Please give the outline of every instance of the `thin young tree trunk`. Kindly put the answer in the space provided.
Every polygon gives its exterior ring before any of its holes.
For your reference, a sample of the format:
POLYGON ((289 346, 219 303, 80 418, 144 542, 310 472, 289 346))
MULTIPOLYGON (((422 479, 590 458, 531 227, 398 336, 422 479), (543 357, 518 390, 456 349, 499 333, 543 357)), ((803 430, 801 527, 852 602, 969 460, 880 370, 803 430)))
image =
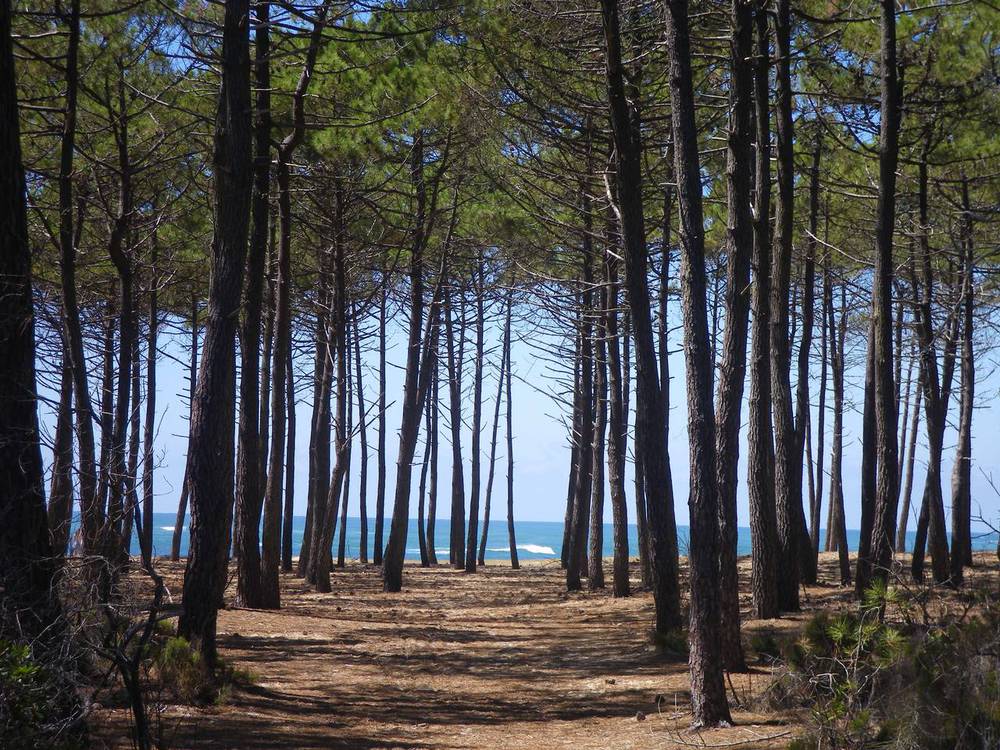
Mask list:
POLYGON ((433 369, 429 397, 431 404, 431 413, 430 436, 431 443, 430 466, 430 485, 428 503, 428 514, 426 528, 426 538, 428 542, 428 560, 431 565, 438 565, 436 546, 436 531, 438 484, 439 422, 439 336, 436 335, 431 344, 433 348, 431 365, 433 369))
POLYGON ((594 364, 592 326, 592 289, 593 284, 592 245, 590 234, 590 202, 585 196, 583 206, 584 230, 582 267, 583 277, 583 290, 580 295, 581 301, 580 330, 580 377, 577 385, 580 408, 579 418, 577 473, 570 536, 570 551, 567 559, 566 576, 567 591, 581 590, 581 578, 587 571, 587 551, 591 498, 593 486, 593 451, 594 429, 593 380, 594 364))
POLYGON ((52 469, 47 516, 53 554, 59 557, 64 557, 69 542, 73 509, 73 460, 74 456, 73 441, 73 376, 70 357, 64 344, 60 380, 60 392, 56 423, 56 429, 53 446, 52 469))
POLYGON ((473 398, 473 413, 471 443, 471 481, 472 485, 470 495, 469 522, 467 532, 465 563, 466 572, 476 572, 480 498, 481 494, 481 444, 482 398, 484 345, 484 296, 485 292, 484 263, 480 254, 477 274, 478 280, 475 285, 476 297, 476 349, 474 369, 473 398))
POLYGON ((360 538, 359 561, 365 566, 368 562, 368 527, 367 504, 368 450, 367 428, 368 418, 366 408, 362 370, 361 343, 361 328, 357 310, 355 307, 354 316, 355 323, 354 330, 354 340, 356 375, 356 389, 358 405, 358 424, 360 444, 359 501, 360 538))
POLYGON ((386 478, 386 413, 386 305, 389 291, 387 281, 383 279, 379 310, 379 374, 377 460, 376 512, 374 536, 373 565, 382 565, 384 547, 383 539, 386 478))
MULTIPOLYGON (((566 569, 569 563, 569 559, 572 549, 572 523, 577 492, 576 487, 578 476, 577 466, 580 454, 578 438, 580 431, 580 411, 581 407, 580 384, 581 362, 581 339, 578 332, 574 335, 574 356, 572 412, 570 423, 570 458, 567 485, 566 508, 564 520, 561 553, 561 568, 566 569)), ((577 318, 582 314, 582 308, 578 307, 577 318)))
MULTIPOLYGON (((690 628, 689 632, 691 695, 694 723, 699 726, 715 726, 732 722, 724 686, 720 628, 717 530, 718 526, 714 412, 712 401, 713 362, 710 357, 705 300, 705 257, 702 194, 692 73, 687 0, 667 0, 666 42, 669 55, 671 106, 681 226, 681 285, 682 289, 690 461, 689 507, 690 511, 690 628)), ((653 511, 663 515, 664 509, 655 501, 649 504, 654 553, 654 571, 657 557, 663 552, 659 538, 661 519, 654 519, 653 511)), ((633 278, 629 280, 630 301, 636 324, 643 320, 641 290, 633 278)), ((648 486, 658 487, 663 479, 651 473, 649 461, 645 465, 648 486)), ((643 440, 656 445, 661 456, 665 446, 643 429, 643 440)), ((645 403, 658 403, 655 392, 645 403)), ((640 368, 640 394, 644 375, 640 368)), ((635 259, 630 251, 626 258, 635 259)), ((646 337, 645 331, 636 344, 646 337)))
POLYGON ((349 469, 349 462, 347 421, 349 406, 347 375, 349 367, 347 337, 347 300, 346 263, 344 241, 340 237, 343 224, 341 193, 338 189, 336 221, 338 238, 334 245, 331 329, 328 338, 331 348, 331 358, 336 358, 336 400, 334 426, 335 444, 335 461, 321 515, 318 508, 314 512, 313 538, 308 579, 314 583, 318 592, 327 593, 331 591, 330 571, 332 564, 332 545, 336 527, 339 507, 345 476, 349 469))
POLYGON ((599 313, 595 326, 594 381, 594 435, 592 443, 592 481, 589 526, 588 589, 592 591, 605 588, 603 559, 604 531, 605 437, 607 426, 608 405, 607 348, 606 311, 609 306, 607 278, 598 295, 599 313))
MULTIPOLYGON (((290 290, 291 282, 291 213, 289 156, 282 147, 279 151, 277 174, 279 213, 278 277, 276 291, 276 308, 274 328, 273 363, 271 370, 271 423, 270 450, 263 505, 263 529, 261 539, 261 572, 260 595, 257 606, 266 609, 278 609, 281 603, 279 580, 282 508, 287 410, 286 396, 288 359, 291 331, 290 290)), ((256 527, 248 528, 244 532, 256 537, 256 527)))
MULTIPOLYGON (((801 507, 802 489, 803 457, 809 462, 811 478, 811 458, 808 454, 804 455, 807 439, 807 432, 811 432, 810 417, 810 392, 809 363, 812 345, 815 298, 815 258, 816 254, 819 208, 819 178, 822 141, 818 135, 813 150, 810 177, 809 206, 809 232, 806 243, 806 254, 803 277, 802 309, 802 328, 797 359, 797 384, 795 398, 795 449, 793 457, 794 486, 798 487, 799 508, 801 507)), ((810 491, 810 531, 799 551, 800 571, 803 584, 815 584, 817 579, 818 531, 819 510, 815 501, 815 493, 810 491)), ((810 478, 810 487, 814 481, 810 478)))
POLYGON ((282 572, 291 572, 293 560, 293 546, 292 539, 294 514, 294 499, 296 420, 295 402, 296 398, 295 391, 292 348, 289 348, 286 372, 287 435, 285 459, 285 476, 284 509, 282 520, 281 566, 282 572))
POLYGON ((973 283, 974 261, 973 226, 969 199, 968 182, 963 175, 962 188, 963 229, 962 312, 961 391, 957 449, 952 478, 952 522, 951 577, 954 585, 962 582, 964 566, 972 563, 971 536, 971 484, 972 422, 975 390, 975 367, 973 341, 974 301, 973 283))
MULTIPOLYGON (((290 187, 290 177, 292 158, 305 133, 305 101, 319 49, 329 4, 325 1, 318 10, 311 32, 305 60, 297 83, 292 95, 292 127, 278 147, 277 172, 279 227, 277 266, 278 273, 275 305, 271 403, 272 434, 266 486, 264 491, 261 567, 261 608, 280 608, 279 568, 281 560, 282 497, 285 450, 287 407, 286 403, 288 362, 291 343, 291 247, 292 221, 290 187)), ((341 233, 343 208, 342 190, 338 184, 336 192, 336 231, 341 233)))
MULTIPOLYGON (((333 362, 334 354, 330 337, 330 309, 332 304, 330 289, 331 266, 334 250, 326 249, 321 257, 315 338, 313 405, 309 451, 309 479, 305 525, 296 574, 314 584, 315 579, 309 579, 309 573, 314 569, 311 563, 312 545, 317 519, 323 518, 330 477, 331 409, 333 362)), ((338 233, 334 239, 334 245, 341 241, 338 233)))
POLYGON ((731 84, 729 90, 729 126, 727 140, 727 166, 728 247, 725 327, 722 359, 716 397, 716 469, 719 503, 721 634, 724 664, 729 671, 746 671, 746 665, 740 635, 739 586, 737 564, 738 534, 737 499, 741 415, 746 376, 747 343, 750 302, 750 270, 753 253, 753 218, 751 213, 753 100, 753 7, 751 3, 734 0, 730 5, 731 32, 730 43, 731 84))
MULTIPOLYGON (((189 448, 185 463, 185 468, 172 536, 171 553, 171 561, 179 561, 181 543, 188 503, 190 484, 190 439, 189 448)), ((199 311, 197 297, 192 293, 191 304, 191 335, 189 365, 189 424, 192 418, 197 384, 199 343, 198 336, 198 323, 199 311)))
POLYGON ((146 554, 144 516, 138 493, 138 465, 141 433, 140 420, 141 380, 141 361, 138 338, 138 322, 136 321, 136 339, 132 348, 132 359, 130 369, 130 397, 128 451, 127 467, 124 472, 123 491, 125 498, 125 507, 118 542, 122 563, 127 566, 131 553, 131 541, 134 528, 139 543, 141 562, 144 567, 148 569, 147 560, 151 563, 151 545, 148 549, 150 555, 146 554))
POLYGON ((913 410, 910 417, 909 446, 901 496, 902 502, 897 536, 896 551, 902 553, 906 553, 907 532, 911 506, 916 443, 920 417, 921 403, 923 395, 922 384, 922 368, 919 373, 913 410))
POLYGON ((445 290, 444 305, 444 314, 448 367, 448 376, 452 454, 451 507, 450 534, 450 564, 457 569, 465 568, 464 550, 465 506, 464 469, 461 444, 462 408, 460 385, 460 372, 463 364, 460 356, 456 357, 455 334, 452 316, 452 294, 450 286, 445 290))
POLYGON ((507 309, 504 327, 504 358, 507 364, 506 373, 506 431, 507 453, 507 519, 509 552, 512 569, 519 569, 514 519, 513 500, 514 467, 513 448, 512 399, 511 321, 512 317, 514 280, 512 277, 507 299, 507 309))
POLYGON ((613 225, 609 221, 608 244, 605 253, 605 273, 608 284, 604 323, 606 338, 609 401, 608 408, 608 419, 607 468, 613 520, 614 553, 613 572, 613 596, 625 597, 630 595, 629 562, 628 514, 625 490, 625 435, 627 430, 623 394, 623 381, 618 322, 619 290, 619 260, 612 246, 617 246, 616 235, 613 225))
MULTIPOLYGON (((346 429, 345 466, 343 488, 341 495, 341 504, 337 562, 337 567, 343 569, 346 564, 346 542, 348 506, 350 495, 350 471, 352 456, 353 434, 353 410, 351 404, 351 398, 353 386, 350 363, 350 341, 351 337, 349 331, 345 331, 342 355, 345 363, 344 374, 346 378, 346 392, 345 396, 346 404, 346 429)), ((350 329, 351 322, 347 325, 350 329)))
POLYGON ((146 350, 146 399, 143 432, 143 524, 141 545, 144 566, 150 569, 152 562, 154 494, 154 451, 156 408, 156 371, 159 316, 158 301, 158 288, 160 281, 158 270, 158 245, 155 229, 151 239, 149 305, 146 350))
MULTIPOLYGON (((830 339, 835 334, 828 324, 826 312, 826 301, 828 294, 832 295, 829 252, 825 250, 823 256, 823 265, 822 298, 820 302, 821 335, 820 378, 817 419, 815 463, 816 467, 816 477, 813 500, 811 508, 811 542, 817 558, 820 551, 820 530, 825 480, 825 452, 828 370, 830 339)), ((827 524, 826 535, 830 537, 831 529, 827 524)))
MULTIPOLYGON (((411 155, 411 179, 416 199, 415 223, 410 253, 410 314, 395 492, 390 532, 383 564, 383 589, 387 592, 399 592, 402 587, 402 572, 409 521, 409 499, 412 479, 411 468, 418 438, 423 404, 430 386, 433 358, 432 342, 438 334, 440 297, 445 278, 444 267, 439 272, 424 330, 424 278, 423 257, 433 220, 441 172, 439 170, 429 209, 424 172, 424 146, 422 133, 417 133, 411 155)), ((443 254, 447 256, 456 216, 455 206, 452 207, 452 220, 443 254)), ((447 145, 442 160, 447 157, 447 145)))
MULTIPOLYGON (((493 488, 495 475, 496 461, 497 439, 506 367, 506 345, 502 346, 500 367, 498 375, 498 382, 490 444, 490 452, 484 511, 483 529, 480 540, 478 556, 478 564, 485 565, 485 555, 488 538, 493 488)), ((509 333, 505 330, 505 337, 509 333)))
MULTIPOLYGON (((918 192, 919 214, 921 225, 919 240, 923 280, 922 287, 914 273, 912 280, 914 293, 920 293, 917 309, 917 332, 921 355, 921 368, 928 443, 927 470, 915 544, 911 564, 911 573, 915 580, 922 580, 925 549, 925 540, 929 539, 934 579, 938 583, 944 583, 950 576, 942 484, 943 443, 946 426, 952 368, 947 368, 941 381, 939 376, 932 307, 934 296, 934 279, 929 241, 928 185, 926 156, 919 166, 918 192)), ((945 360, 951 359, 953 350, 946 344, 945 360)), ((910 269, 915 269, 917 265, 913 259, 910 269)))
POLYGON ((418 547, 422 567, 429 567, 430 563, 426 534, 425 519, 427 480, 431 448, 431 433, 432 427, 431 400, 428 398, 425 404, 424 412, 425 430, 426 431, 423 457, 421 465, 418 493, 417 531, 418 539, 418 547))
POLYGON ((843 439, 844 387, 844 373, 845 369, 844 348, 846 340, 847 312, 845 287, 841 284, 841 315, 838 329, 835 319, 832 290, 828 284, 825 289, 825 304, 830 334, 831 363, 834 399, 830 494, 831 521, 827 528, 827 535, 834 538, 839 556, 840 582, 843 587, 851 584, 851 570, 847 543, 842 472, 843 439))
POLYGON ((235 448, 233 435, 235 392, 235 339, 247 247, 251 192, 252 154, 249 54, 249 0, 226 0, 222 37, 222 85, 219 98, 214 141, 215 214, 211 276, 205 340, 193 411, 189 452, 190 458, 191 546, 186 567, 183 592, 183 609, 178 625, 178 634, 188 639, 201 654, 206 665, 212 669, 216 663, 216 624, 220 585, 225 575, 227 520, 234 497, 235 448))
POLYGON ((237 579, 236 606, 258 608, 262 601, 259 529, 263 498, 261 483, 261 464, 266 461, 266 455, 262 455, 260 441, 260 348, 263 296, 266 273, 265 267, 269 234, 270 150, 271 123, 270 114, 270 79, 269 0, 258 0, 254 4, 255 20, 255 55, 253 67, 255 89, 253 190, 251 207, 252 225, 247 261, 244 313, 240 339, 240 400, 235 535, 235 554, 237 558, 237 579))
MULTIPOLYGON (((85 357, 76 282, 76 233, 74 227, 74 164, 78 90, 79 86, 78 54, 80 38, 80 0, 70 0, 68 11, 62 14, 62 21, 66 24, 67 44, 65 59, 65 100, 60 149, 59 178, 59 227, 61 311, 63 319, 63 335, 73 377, 76 414, 77 455, 82 534, 85 552, 97 552, 98 537, 103 521, 103 512, 98 493, 93 411, 85 357)), ((14 170, 4 173, 14 175, 14 170)))

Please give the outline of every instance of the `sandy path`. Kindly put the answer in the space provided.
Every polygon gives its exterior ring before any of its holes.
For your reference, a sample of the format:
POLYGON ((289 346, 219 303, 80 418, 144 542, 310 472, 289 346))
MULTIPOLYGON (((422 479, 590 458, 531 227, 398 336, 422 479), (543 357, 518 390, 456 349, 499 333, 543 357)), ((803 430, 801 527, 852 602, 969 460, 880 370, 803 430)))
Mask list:
MULTIPOLYGON (((494 564, 474 575, 443 568, 407 567, 403 594, 383 594, 377 569, 356 566, 334 573, 332 594, 318 595, 293 576, 282 577, 283 607, 280 611, 226 610, 219 615, 221 654, 229 664, 255 672, 256 685, 236 690, 224 706, 205 709, 170 707, 164 717, 166 738, 171 748, 629 748, 698 746, 739 742, 741 747, 784 747, 793 728, 785 723, 788 718, 734 712, 735 728, 699 733, 688 732, 687 665, 683 658, 662 656, 648 642, 653 603, 648 593, 617 601, 607 593, 566 595, 558 564, 542 564, 515 571, 494 564)), ((767 682, 768 669, 756 668, 749 676, 734 676, 733 688, 741 695, 758 691, 767 682)), ((818 597, 838 596, 835 589, 816 589, 818 597)), ((175 576, 181 569, 163 564, 175 576)), ((781 622, 793 628, 798 618, 781 622)))

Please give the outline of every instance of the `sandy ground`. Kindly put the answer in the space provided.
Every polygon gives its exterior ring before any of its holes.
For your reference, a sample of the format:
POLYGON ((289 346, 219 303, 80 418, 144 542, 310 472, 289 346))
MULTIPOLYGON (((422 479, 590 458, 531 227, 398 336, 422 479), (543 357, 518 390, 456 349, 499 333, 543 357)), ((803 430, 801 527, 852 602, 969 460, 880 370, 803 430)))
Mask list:
MULTIPOLYGON (((649 641, 653 599, 646 591, 626 599, 613 599, 608 592, 567 594, 558 563, 535 563, 516 571, 494 563, 473 575, 443 567, 427 569, 407 564, 402 594, 383 594, 378 569, 354 565, 333 574, 333 592, 320 595, 291 575, 282 575, 283 609, 276 611, 230 609, 219 613, 220 655, 229 665, 254 672, 254 685, 235 689, 224 705, 205 708, 169 706, 162 716, 170 748, 572 748, 576 750, 606 748, 785 747, 798 730, 796 715, 752 713, 749 709, 771 679, 771 668, 756 662, 748 675, 732 675, 729 687, 737 701, 732 728, 696 732, 689 730, 687 661, 659 654, 649 641)), ((803 590, 803 612, 777 621, 744 621, 744 638, 760 630, 796 630, 815 610, 847 605, 849 593, 830 583, 803 590)), ((124 711, 104 711, 96 747, 128 747, 124 711)), ((179 600, 182 565, 163 562, 159 566, 172 581, 172 595, 179 600)), ((835 556, 823 555, 820 580, 836 581, 835 556)), ((748 560, 741 560, 742 590, 748 591, 748 560)), ((748 594, 743 601, 744 615, 749 609, 748 594)))

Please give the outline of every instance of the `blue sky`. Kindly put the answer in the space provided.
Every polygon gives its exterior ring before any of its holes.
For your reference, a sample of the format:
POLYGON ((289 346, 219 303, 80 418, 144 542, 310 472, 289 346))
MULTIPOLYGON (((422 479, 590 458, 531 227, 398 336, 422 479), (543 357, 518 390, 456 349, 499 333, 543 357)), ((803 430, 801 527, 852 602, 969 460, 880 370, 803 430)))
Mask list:
MULTIPOLYGON (((513 348, 514 398, 515 518, 528 521, 560 521, 564 518, 569 449, 563 406, 547 393, 559 387, 555 368, 572 363, 555 361, 544 345, 552 335, 523 321, 513 348)), ((162 335, 160 341, 161 354, 157 369, 156 512, 175 512, 185 462, 188 422, 186 367, 188 334, 162 335)), ((997 409, 994 405, 1000 380, 995 374, 994 355, 986 353, 976 359, 982 379, 977 383, 977 408, 974 419, 973 515, 1000 519, 1000 501, 983 474, 1000 477, 1000 441, 996 440, 997 409)), ((674 481, 676 515, 679 524, 687 524, 688 447, 680 332, 675 330, 671 344, 671 428, 669 445, 674 481)), ((844 469, 848 528, 857 528, 860 457, 862 370, 854 366, 848 374, 844 469)), ((391 404, 387 412, 387 493, 390 506, 395 480, 399 417, 398 401, 402 386, 403 341, 399 321, 393 321, 388 354, 387 399, 391 404)), ((311 391, 306 378, 311 375, 311 353, 300 352, 295 365, 300 374, 297 414, 295 515, 305 514, 311 391)), ((495 345, 485 368, 482 451, 484 492, 499 350, 495 345)), ((450 490, 450 460, 446 417, 442 415, 438 497, 447 497, 450 490)), ((494 499, 501 503, 505 497, 506 460, 502 414, 494 499)), ((944 492, 946 504, 950 503, 950 478, 954 455, 955 430, 950 425, 945 440, 944 492)), ((740 524, 748 525, 745 479, 746 433, 742 434, 739 500, 740 524)), ((368 511, 374 513, 375 479, 375 424, 369 426, 370 457, 368 511)), ((375 399, 377 352, 365 354, 366 398, 375 399)), ((923 451, 918 449, 914 479, 913 502, 917 513, 923 481, 923 451)), ((50 441, 53 424, 53 414, 42 406, 43 440, 50 441)), ((358 482, 352 481, 349 515, 358 516, 358 482)), ((470 440, 467 428, 463 448, 466 461, 466 485, 468 493, 470 440)), ((826 466, 828 471, 832 414, 827 413, 826 466)), ((848 357, 862 358, 864 342, 857 338, 848 357)), ((496 343, 499 334, 498 321, 488 327, 489 346, 496 343)), ((360 467, 360 450, 354 450, 352 476, 356 478, 360 467)), ((628 463, 627 495, 632 502, 632 463, 628 463)), ((465 394, 466 422, 471 419, 471 395, 465 394)), ((813 405, 818 394, 818 373, 814 372, 813 405)), ((416 480, 410 515, 416 516, 416 480)), ((447 408, 446 392, 442 387, 442 410, 447 408)), ((957 415, 957 401, 952 401, 952 419, 957 415)), ((423 443, 418 447, 417 461, 423 456, 423 443)), ((634 522, 634 508, 629 507, 629 519, 634 522)), ((463 384, 471 384, 471 368, 463 384)), ((606 521, 611 521, 610 507, 606 507, 606 521)), ((828 394, 828 408, 832 406, 832 389, 828 394)), ((46 462, 51 451, 44 449, 46 462)))

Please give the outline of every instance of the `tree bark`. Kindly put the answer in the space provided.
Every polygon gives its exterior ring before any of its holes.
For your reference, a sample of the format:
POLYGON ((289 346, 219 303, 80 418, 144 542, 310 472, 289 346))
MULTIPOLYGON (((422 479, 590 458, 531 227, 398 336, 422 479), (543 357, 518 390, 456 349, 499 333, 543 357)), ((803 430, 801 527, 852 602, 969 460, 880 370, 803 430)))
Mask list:
MULTIPOLYGON (((625 287, 630 309, 636 349, 637 434, 642 438, 635 445, 644 471, 649 548, 657 632, 665 633, 681 626, 676 523, 668 489, 663 408, 652 327, 647 276, 647 253, 642 197, 641 143, 626 99, 617 0, 601 0, 606 59, 606 78, 615 149, 616 184, 625 262, 625 287)), ((697 150, 691 84, 686 0, 677 0, 669 5, 667 28, 671 42, 671 77, 677 174, 681 187, 682 238, 688 271, 700 276, 701 321, 705 324, 703 344, 708 353, 707 323, 704 319, 704 261, 699 177, 685 170, 697 170, 697 150), (698 196, 684 193, 695 184, 686 180, 699 181, 698 196)), ((714 475, 709 482, 711 498, 701 495, 704 458, 714 463, 714 425, 703 425, 704 415, 695 414, 692 423, 692 526, 707 536, 692 560, 692 583, 702 584, 701 575, 708 571, 700 552, 712 557, 710 567, 716 568, 716 517, 714 475), (701 514, 706 508, 712 512, 712 530, 703 528, 701 514), (705 456, 700 450, 706 437, 713 442, 705 456), (694 443, 700 444, 696 462, 694 443)), ((693 691, 697 719, 713 722, 714 700, 703 703, 701 659, 714 645, 699 639, 710 634, 701 628, 703 614, 714 623, 715 657, 718 650, 718 603, 703 611, 701 600, 692 607, 692 623, 696 625, 692 641, 693 691)), ((709 405, 712 375, 697 368, 689 373, 689 388, 709 388, 709 405)), ((685 292, 698 296, 699 279, 688 277, 685 292)), ((717 575, 708 584, 710 595, 717 598, 717 575)))
POLYGON ((384 548, 383 539, 386 478, 386 461, 385 457, 387 424, 385 415, 386 409, 386 305, 389 291, 387 281, 383 279, 379 310, 379 385, 378 408, 377 470, 376 509, 373 556, 373 565, 382 565, 384 548))
MULTIPOLYGON (((720 627, 718 564, 718 508, 712 391, 713 369, 706 316, 704 227, 702 205, 702 193, 692 75, 687 0, 668 0, 666 29, 675 159, 681 222, 681 285, 682 289, 690 454, 690 606, 689 657, 692 707, 696 726, 714 726, 731 723, 723 679, 720 627)), ((645 301, 639 279, 629 279, 630 300, 636 325, 645 318, 641 309, 645 301)), ((657 538, 663 527, 653 515, 669 511, 653 501, 650 506, 655 566, 662 549, 657 538)), ((650 473, 651 465, 646 462, 647 487, 662 487, 662 478, 650 473)), ((645 429, 642 437, 647 444, 660 442, 645 429)), ((649 376, 639 369, 640 393, 649 376)), ((634 275, 634 269, 626 261, 627 275, 634 275)), ((657 393, 644 403, 658 403, 657 393)), ((625 258, 636 260, 631 249, 625 258)), ((661 441, 657 446, 660 456, 664 449, 661 441)), ((637 345, 646 336, 637 334, 637 345)))
POLYGON ((251 124, 248 17, 249 0, 225 0, 221 67, 222 79, 215 126, 213 172, 215 179, 214 234, 212 250, 212 266, 204 348, 193 407, 189 451, 190 459, 191 545, 184 578, 183 607, 177 633, 189 640, 211 669, 216 663, 216 623, 220 584, 225 575, 227 519, 234 497, 233 475, 234 465, 235 338, 246 255, 251 192, 251 124))
MULTIPOLYGON (((810 173, 809 208, 809 232, 806 242, 806 254, 803 276, 803 288, 801 308, 802 327, 798 351, 795 420, 795 440, 793 460, 794 486, 798 487, 799 507, 801 507, 802 490, 803 458, 811 463, 810 455, 804 455, 810 423, 810 383, 809 362, 811 354, 814 322, 816 235, 818 228, 820 183, 819 178, 822 141, 820 136, 816 136, 810 173)), ((804 584, 815 585, 817 578, 818 550, 818 529, 819 509, 811 492, 810 497, 810 533, 801 541, 799 555, 801 579, 804 584)))
POLYGON ((975 367, 973 334, 974 312, 974 298, 973 285, 974 263, 973 222, 969 200, 968 181, 963 175, 961 196, 963 213, 962 326, 961 380, 960 408, 956 454, 952 477, 952 521, 951 578, 954 586, 962 582, 964 566, 972 564, 971 531, 971 473, 972 451, 972 424, 975 390, 975 367))
MULTIPOLYGON (((21 154, 10 3, 6 0, 0 3, 0 345, 4 354, 0 363, 0 493, 0 584, 4 593, 4 625, 16 626, 28 642, 39 636, 54 643, 58 639, 54 628, 62 611, 55 590, 56 567, 47 526, 38 420, 35 363, 36 357, 30 250, 28 239, 26 199, 27 192, 21 154)), ((74 1, 74 13, 78 25, 80 9, 74 1)))
POLYGON ((260 354, 263 296, 266 273, 265 267, 269 234, 270 152, 271 121, 270 112, 270 77, 269 0, 258 0, 254 4, 255 16, 255 55, 253 70, 255 87, 253 188, 251 209, 252 225, 247 261, 244 313, 240 341, 241 354, 239 432, 236 502, 235 551, 237 558, 236 606, 258 608, 263 602, 259 540, 259 528, 263 497, 260 465, 267 460, 260 450, 260 354))
POLYGON ((750 303, 750 269, 753 252, 753 220, 751 209, 753 78, 753 5, 739 0, 733 0, 729 7, 732 29, 730 40, 731 83, 729 89, 729 119, 726 172, 727 186, 728 232, 727 284, 725 293, 726 317, 722 359, 716 397, 716 472, 719 497, 720 579, 720 604, 723 662, 729 671, 746 671, 746 665, 740 635, 739 587, 737 567, 738 530, 737 499, 741 414, 746 375, 747 340, 750 303))
POLYGON ((465 567, 464 533, 465 529, 465 503, 464 468, 461 444, 462 410, 460 382, 460 375, 463 364, 461 357, 456 355, 454 323, 452 317, 452 291, 449 285, 445 292, 444 301, 444 315, 448 368, 448 380, 450 411, 450 425, 452 452, 452 466, 450 528, 450 563, 454 568, 461 569, 465 567))
POLYGON ((367 504, 368 452, 367 426, 368 416, 366 408, 362 370, 361 343, 361 328, 357 310, 355 309, 354 343, 356 372, 356 389, 358 405, 358 426, 360 442, 359 503, 360 531, 360 540, 359 559, 361 564, 366 565, 368 561, 368 527, 367 504))
MULTIPOLYGON (((505 326, 504 340, 502 344, 500 368, 498 375, 497 391, 490 444, 489 464, 485 499, 483 528, 480 540, 478 556, 478 564, 485 565, 485 556, 488 539, 491 510, 491 503, 495 476, 497 441, 505 374, 507 364, 506 355, 506 337, 510 333, 505 326)), ((512 293, 512 289, 507 292, 508 296, 512 293)))
POLYGON ((752 548, 751 586, 754 615, 756 619, 774 618, 779 614, 778 587, 777 523, 773 487, 773 434, 770 408, 772 387, 770 349, 770 294, 771 272, 769 227, 770 217, 770 131, 768 109, 768 58, 767 23, 759 4, 754 13, 757 52, 754 72, 756 153, 755 160, 755 196, 753 234, 753 286, 752 295, 753 317, 750 363, 750 378, 748 444, 748 490, 752 548))
POLYGON ((482 398, 485 311, 484 306, 485 283, 483 258, 480 254, 477 274, 478 280, 475 284, 476 300, 476 348, 474 368, 473 397, 473 413, 471 443, 471 488, 465 559, 465 571, 476 572, 479 513, 481 490, 481 444, 482 398))
POLYGON ((898 81, 896 49, 896 8, 894 0, 881 0, 881 93, 878 198, 876 212, 876 255, 872 310, 875 323, 873 341, 876 400, 875 417, 878 454, 876 500, 868 556, 859 558, 857 587, 859 591, 865 590, 873 580, 887 582, 895 538, 898 497, 898 440, 893 361, 892 320, 893 236, 895 220, 895 198, 902 91, 898 81))
POLYGON ((292 538, 294 515, 294 497, 296 421, 295 401, 296 401, 293 364, 293 351, 289 347, 286 374, 286 391, 287 435, 285 457, 285 475, 284 512, 282 516, 281 559, 281 571, 286 572, 292 572, 293 550, 292 538))

